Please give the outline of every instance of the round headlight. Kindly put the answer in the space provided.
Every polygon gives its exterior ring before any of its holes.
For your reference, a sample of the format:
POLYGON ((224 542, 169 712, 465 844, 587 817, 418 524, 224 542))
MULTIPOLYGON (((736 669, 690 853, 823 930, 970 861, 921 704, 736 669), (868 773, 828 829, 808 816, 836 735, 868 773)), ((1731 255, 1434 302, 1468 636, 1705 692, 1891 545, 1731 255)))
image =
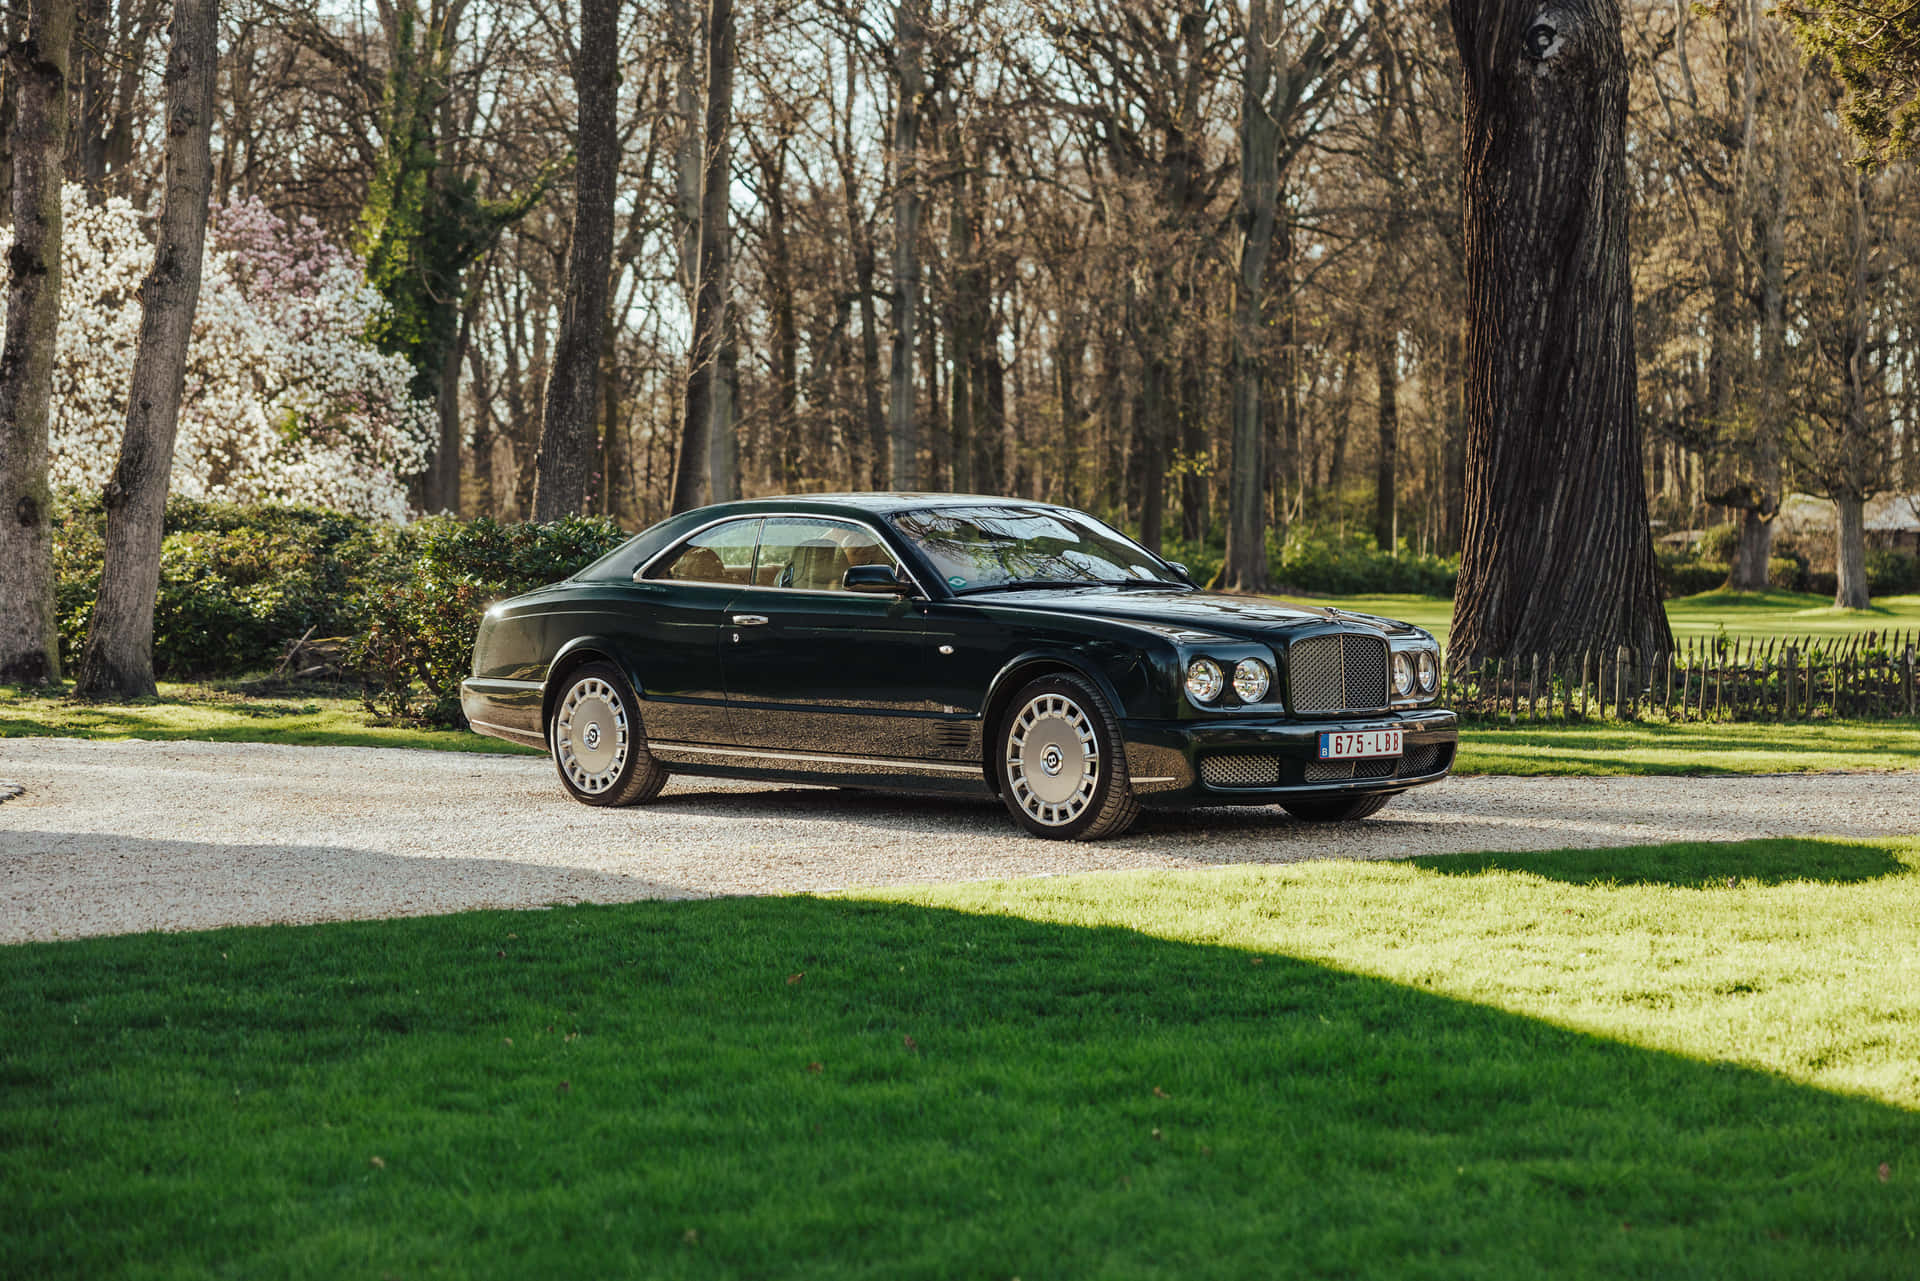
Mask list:
POLYGON ((1412 655, 1403 651, 1394 653, 1392 663, 1394 692, 1398 696, 1405 697, 1413 692, 1415 680, 1415 669, 1412 655))
POLYGON ((1437 654, 1431 650, 1421 650, 1417 658, 1417 676, 1419 687, 1423 693, 1432 694, 1437 688, 1439 679, 1437 654))
POLYGON ((1239 661, 1234 670, 1233 683, 1236 694, 1245 703, 1255 703, 1264 699, 1271 685, 1271 675, 1265 664, 1256 659, 1249 658, 1239 661))
POLYGON ((1193 698, 1201 702, 1211 702, 1219 696, 1224 686, 1224 675, 1220 666, 1212 660, 1204 657, 1194 659, 1188 666, 1186 680, 1186 689, 1193 698))

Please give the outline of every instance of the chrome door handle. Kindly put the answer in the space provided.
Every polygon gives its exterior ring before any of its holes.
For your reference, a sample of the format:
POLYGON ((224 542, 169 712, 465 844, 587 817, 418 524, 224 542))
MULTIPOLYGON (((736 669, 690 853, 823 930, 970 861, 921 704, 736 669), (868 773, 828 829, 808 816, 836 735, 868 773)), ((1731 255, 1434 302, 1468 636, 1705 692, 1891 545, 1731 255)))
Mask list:
POLYGON ((755 614, 737 614, 732 616, 732 622, 739 626, 755 626, 764 625, 769 621, 767 616, 755 614))

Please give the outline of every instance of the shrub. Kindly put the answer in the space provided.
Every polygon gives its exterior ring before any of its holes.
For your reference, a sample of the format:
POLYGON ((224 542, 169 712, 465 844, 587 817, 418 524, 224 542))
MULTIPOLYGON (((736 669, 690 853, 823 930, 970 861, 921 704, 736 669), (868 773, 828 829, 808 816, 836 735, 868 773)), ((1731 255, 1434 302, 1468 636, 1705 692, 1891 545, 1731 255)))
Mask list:
POLYGON ((1663 597, 1669 599, 1713 591, 1725 586, 1729 571, 1727 564, 1684 560, 1662 560, 1658 562, 1657 570, 1663 597))
POLYGON ((1341 542, 1324 529, 1298 525, 1289 530, 1284 547, 1274 547, 1270 537, 1269 554, 1274 578, 1288 589, 1308 595, 1417 594, 1452 597, 1458 574, 1458 559, 1418 554, 1402 543, 1397 556, 1382 550, 1364 537, 1341 542))
POLYGON ((1792 556, 1775 556, 1769 559, 1768 584, 1771 589, 1796 592, 1804 591, 1807 578, 1807 565, 1801 560, 1792 556))
POLYGON ((1871 594, 1876 595, 1901 595, 1920 591, 1920 558, 1891 550, 1873 549, 1866 552, 1866 566, 1871 594))
POLYGON ((1699 562, 1730 565, 1737 554, 1740 534, 1738 524, 1725 523, 1708 528, 1693 549, 1693 559, 1699 562))
POLYGON ((367 685, 364 697, 369 710, 395 720, 457 726, 464 724, 459 708, 459 684, 469 669, 480 617, 490 603, 565 578, 621 543, 627 536, 614 522, 603 518, 570 517, 551 523, 502 524, 487 517, 468 522, 436 516, 397 531, 367 575, 367 584, 353 603, 363 622, 348 659, 367 685))
MULTIPOLYGON (((154 619, 153 661, 156 676, 173 679, 237 674, 271 665, 308 629, 329 637, 353 630, 349 601, 356 567, 366 563, 376 545, 372 523, 363 518, 308 507, 235 505, 174 498, 167 502, 154 619)), ((67 496, 62 499, 55 545, 56 598, 63 662, 71 666, 78 662, 99 585, 104 553, 105 514, 97 496, 67 496)))

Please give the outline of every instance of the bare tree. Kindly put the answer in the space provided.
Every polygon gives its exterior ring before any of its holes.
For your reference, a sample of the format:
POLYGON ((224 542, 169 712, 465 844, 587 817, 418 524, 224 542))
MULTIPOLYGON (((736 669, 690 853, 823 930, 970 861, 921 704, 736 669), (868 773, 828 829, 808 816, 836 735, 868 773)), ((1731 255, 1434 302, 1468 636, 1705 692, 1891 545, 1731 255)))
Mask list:
POLYGON ((724 338, 729 227, 727 214, 731 175, 729 138, 735 37, 733 0, 710 0, 707 16, 707 73, 705 89, 705 142, 698 263, 698 292, 695 307, 692 348, 686 385, 680 450, 673 488, 673 511, 684 511, 703 505, 711 493, 711 421, 720 351, 724 338))
POLYGON ((1229 518, 1224 583, 1235 590, 1260 591, 1269 586, 1265 538, 1267 459, 1259 409, 1265 393, 1265 289, 1276 224, 1277 206, 1284 173, 1319 123, 1302 121, 1303 115, 1323 116, 1319 95, 1331 84, 1361 31, 1357 24, 1343 31, 1344 6, 1329 6, 1297 60, 1275 67, 1276 57, 1284 54, 1284 4, 1253 0, 1249 9, 1242 102, 1240 187, 1235 217, 1240 239, 1233 303, 1230 361, 1230 433, 1232 457, 1229 485, 1229 518))
POLYGON ((535 485, 534 519, 548 522, 582 510, 594 453, 598 405, 597 383, 606 319, 613 241, 614 198, 620 146, 616 115, 617 0, 582 0, 579 41, 573 57, 578 116, 575 216, 571 241, 565 309, 547 390, 535 485))
POLYGON ((1627 230, 1625 151, 1627 72, 1616 0, 1565 0, 1545 12, 1503 0, 1449 0, 1466 85, 1466 233, 1469 298, 1467 520, 1452 634, 1454 664, 1519 654, 1627 646, 1647 655, 1670 651, 1671 636, 1659 597, 1640 461, 1627 230))
POLYGON ((212 170, 210 143, 217 66, 218 0, 175 0, 165 79, 167 85, 164 196, 153 268, 141 286, 142 320, 129 397, 127 423, 114 476, 106 487, 107 533, 101 583, 81 661, 78 683, 82 695, 136 697, 153 695, 152 636, 164 518, 189 343, 200 289, 212 170))
POLYGON ((920 188, 920 133, 925 85, 923 62, 927 30, 925 0, 900 0, 894 7, 893 65, 895 102, 892 132, 894 195, 892 326, 893 332, 889 387, 890 484, 898 491, 918 487, 920 433, 915 411, 915 345, 919 332, 917 319, 920 288, 919 227, 923 198, 920 188))
POLYGON ((51 500, 47 478, 50 402, 60 303, 62 223, 61 166, 68 128, 67 78, 75 19, 74 0, 32 0, 23 37, 7 48, 7 78, 14 111, 7 139, 13 159, 12 213, 15 239, 9 255, 5 337, 0 352, 0 680, 33 683, 60 679, 51 554, 51 500))

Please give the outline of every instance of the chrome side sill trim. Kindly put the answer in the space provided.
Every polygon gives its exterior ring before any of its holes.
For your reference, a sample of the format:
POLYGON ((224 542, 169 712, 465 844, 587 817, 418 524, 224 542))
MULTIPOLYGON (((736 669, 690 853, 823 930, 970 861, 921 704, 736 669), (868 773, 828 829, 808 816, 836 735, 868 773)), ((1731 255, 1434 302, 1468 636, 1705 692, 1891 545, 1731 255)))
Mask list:
POLYGON ((1167 783, 1180 781, 1174 776, 1153 776, 1149 777, 1137 776, 1131 776, 1128 782, 1133 785, 1167 783))
POLYGON ((528 746, 545 747, 542 737, 527 731, 475 719, 469 717, 469 724, 475 729, 493 736, 520 743, 528 746))
POLYGON ((972 776, 980 772, 980 766, 809 753, 775 753, 762 750, 722 748, 660 741, 649 743, 650 750, 680 752, 774 762, 787 761, 811 764, 842 764, 939 773, 953 773, 972 776))

